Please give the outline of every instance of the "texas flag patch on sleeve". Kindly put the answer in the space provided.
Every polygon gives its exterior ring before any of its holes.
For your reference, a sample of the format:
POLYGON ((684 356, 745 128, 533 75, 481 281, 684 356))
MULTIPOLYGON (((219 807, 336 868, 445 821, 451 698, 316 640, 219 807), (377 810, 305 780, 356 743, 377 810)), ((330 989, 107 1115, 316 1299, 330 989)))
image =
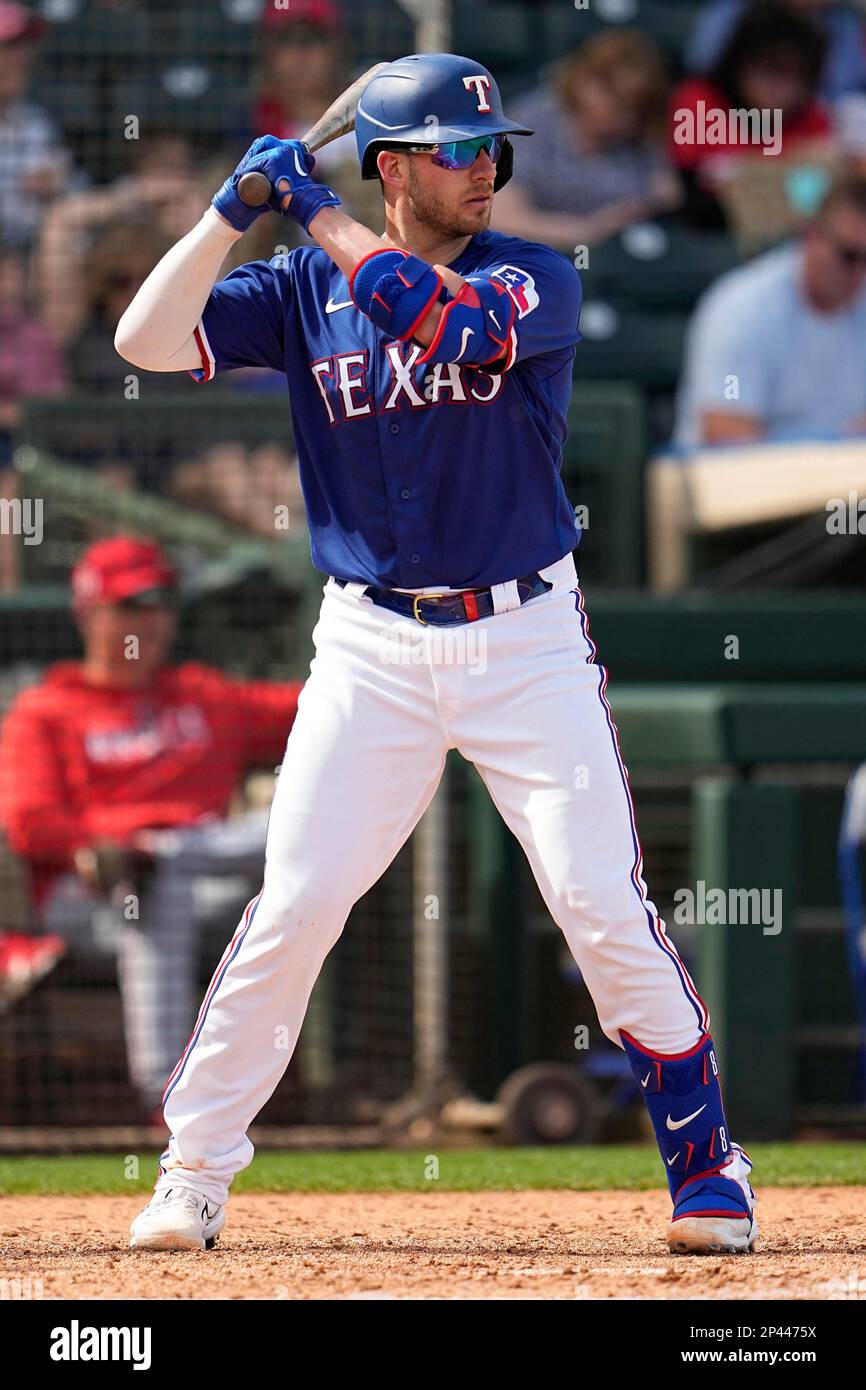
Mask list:
POLYGON ((501 281, 505 285, 517 308, 518 318, 522 319, 538 307, 540 301, 533 275, 516 267, 505 265, 491 272, 491 278, 501 281))

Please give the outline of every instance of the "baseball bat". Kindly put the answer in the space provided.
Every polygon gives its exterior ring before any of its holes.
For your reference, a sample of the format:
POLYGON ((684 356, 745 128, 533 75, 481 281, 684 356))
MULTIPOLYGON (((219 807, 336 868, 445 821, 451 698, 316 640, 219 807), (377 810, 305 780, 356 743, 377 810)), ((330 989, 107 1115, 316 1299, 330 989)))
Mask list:
MULTIPOLYGON (((377 74, 389 64, 382 62, 371 67, 338 97, 302 139, 304 145, 311 154, 354 128, 357 105, 365 89, 377 74)), ((238 184, 238 194, 244 204, 250 207, 258 207, 268 202, 272 194, 271 184, 263 173, 250 171, 242 176, 238 184)))

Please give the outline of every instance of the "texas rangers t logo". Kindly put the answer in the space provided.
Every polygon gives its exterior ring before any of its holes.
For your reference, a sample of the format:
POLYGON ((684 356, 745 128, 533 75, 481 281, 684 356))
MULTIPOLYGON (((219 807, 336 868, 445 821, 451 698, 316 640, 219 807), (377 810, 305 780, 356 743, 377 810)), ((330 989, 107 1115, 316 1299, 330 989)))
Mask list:
POLYGON ((483 113, 489 113, 492 109, 486 95, 491 85, 491 79, 483 74, 463 77, 463 84, 467 92, 474 87, 478 102, 478 112, 483 113))

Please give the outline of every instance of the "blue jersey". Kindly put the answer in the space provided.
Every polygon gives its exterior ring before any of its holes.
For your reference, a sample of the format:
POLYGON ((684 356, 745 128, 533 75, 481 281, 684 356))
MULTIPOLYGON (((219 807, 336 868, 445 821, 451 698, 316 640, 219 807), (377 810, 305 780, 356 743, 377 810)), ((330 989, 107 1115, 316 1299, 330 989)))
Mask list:
POLYGON ((391 588, 488 587, 551 565, 575 548, 580 536, 560 476, 581 299, 580 279, 570 260, 545 246, 487 231, 474 237, 450 268, 462 276, 483 274, 505 287, 516 305, 507 357, 485 369, 449 364, 417 364, 425 349, 412 341, 399 342, 372 324, 352 303, 346 279, 322 248, 308 247, 239 267, 213 288, 196 332, 203 367, 191 374, 202 382, 231 367, 268 367, 286 374, 315 568, 334 577, 391 588))

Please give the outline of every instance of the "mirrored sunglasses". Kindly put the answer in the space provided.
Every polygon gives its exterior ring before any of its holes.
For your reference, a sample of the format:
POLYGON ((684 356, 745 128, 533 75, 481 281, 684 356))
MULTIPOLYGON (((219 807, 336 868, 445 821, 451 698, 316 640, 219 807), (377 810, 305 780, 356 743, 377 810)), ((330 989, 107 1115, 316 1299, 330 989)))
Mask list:
POLYGON ((838 260, 849 269, 861 269, 866 268, 866 248, 850 246, 830 236, 831 243, 838 260))
POLYGON ((174 589, 162 586, 136 592, 117 602, 117 606, 128 609, 177 608, 177 595, 174 589))
POLYGON ((497 133, 492 135, 434 145, 410 147, 412 152, 430 154, 434 163, 441 167, 452 170, 462 170, 472 166, 482 149, 486 151, 492 163, 496 164, 501 156, 505 138, 504 134, 497 133))

